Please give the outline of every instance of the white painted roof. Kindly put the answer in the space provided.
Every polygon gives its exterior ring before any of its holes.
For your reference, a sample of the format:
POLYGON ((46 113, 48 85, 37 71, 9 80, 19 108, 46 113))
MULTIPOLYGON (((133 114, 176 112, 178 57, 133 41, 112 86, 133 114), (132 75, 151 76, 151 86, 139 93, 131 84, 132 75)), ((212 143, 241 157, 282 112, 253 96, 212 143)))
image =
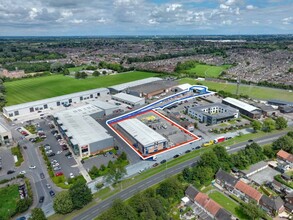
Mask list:
POLYGON ((114 95, 111 96, 114 98, 120 99, 134 104, 143 101, 141 100, 145 100, 145 98, 142 98, 128 94, 124 93, 118 93, 114 95))
POLYGON ((228 97, 224 99, 223 100, 239 108, 244 109, 250 112, 255 111, 253 110, 258 110, 260 109, 256 107, 249 104, 233 98, 228 97))
POLYGON ((102 109, 105 110, 114 109, 118 109, 118 108, 117 106, 112 104, 108 102, 97 100, 90 102, 92 105, 97 106, 97 107, 102 109))
POLYGON ((114 86, 109 87, 109 89, 112 89, 120 92, 121 91, 122 91, 130 87, 132 87, 148 83, 156 81, 162 80, 161 78, 157 77, 152 77, 144 79, 143 79, 130 82, 116 85, 114 86))
POLYGON ((147 146, 152 145, 156 142, 161 142, 168 141, 163 136, 152 129, 139 120, 135 118, 131 118, 133 119, 129 119, 119 122, 118 121, 118 125, 122 127, 128 133, 140 143, 144 146, 147 146))
POLYGON ((190 84, 186 83, 184 84, 182 84, 175 87, 178 88, 182 90, 185 90, 190 88, 192 86, 190 84))

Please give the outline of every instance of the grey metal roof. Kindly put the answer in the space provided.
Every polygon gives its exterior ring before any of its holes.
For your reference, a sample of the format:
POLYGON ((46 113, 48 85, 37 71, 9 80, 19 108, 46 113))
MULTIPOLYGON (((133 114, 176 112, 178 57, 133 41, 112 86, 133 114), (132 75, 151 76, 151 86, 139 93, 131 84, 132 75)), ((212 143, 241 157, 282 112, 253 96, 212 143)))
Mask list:
POLYGON ((222 208, 216 213, 215 218, 217 220, 230 220, 232 219, 232 215, 227 211, 223 208, 222 208))
POLYGON ((233 98, 228 97, 222 100, 227 102, 241 109, 243 109, 247 111, 251 112, 255 110, 259 110, 258 108, 249 104, 233 98))
POLYGON ((142 98, 128 94, 124 93, 118 93, 114 95, 112 95, 112 98, 116 98, 121 100, 125 100, 126 101, 134 104, 143 101, 141 100, 145 100, 145 98, 142 98))
POLYGON ((135 139, 141 144, 144 146, 147 146, 152 145, 157 142, 162 142, 167 141, 166 138, 149 127, 139 120, 135 118, 131 118, 133 119, 127 119, 118 123, 119 127, 120 126, 135 139))
POLYGON ((187 189, 185 191, 185 195, 187 196, 193 201, 196 196, 199 192, 194 186, 190 185, 189 185, 187 189))
POLYGON ((97 100, 90 102, 91 104, 97 106, 97 107, 102 109, 105 110, 113 109, 117 109, 119 108, 115 105, 111 104, 111 103, 98 100, 97 100))
POLYGON ((162 80, 161 78, 157 77, 152 77, 144 79, 143 79, 130 82, 116 85, 115 86, 107 87, 110 89, 115 90, 119 92, 120 92, 127 89, 127 88, 136 86, 148 83, 157 81, 162 80))
POLYGON ((2 124, 0 124, 0 133, 4 133, 9 132, 9 129, 7 128, 2 124))
POLYGON ((177 81, 165 80, 159 80, 161 81, 156 81, 149 83, 144 84, 142 85, 134 86, 129 88, 128 91, 134 91, 142 93, 146 93, 146 94, 160 90, 166 89, 178 85, 178 83, 177 81))
POLYGON ((105 92, 109 92, 109 90, 105 88, 97 88, 99 89, 94 89, 80 92, 74 93, 69 94, 55 97, 39 100, 25 103, 9 106, 4 107, 5 110, 8 111, 14 111, 20 109, 33 107, 31 106, 37 106, 46 104, 50 103, 64 100, 72 98, 86 95, 94 93, 105 92))
POLYGON ((286 101, 280 100, 272 99, 267 101, 270 103, 275 103, 281 105, 286 105, 293 106, 293 102, 286 101))
POLYGON ((239 112, 239 110, 231 107, 227 105, 220 103, 213 103, 205 105, 201 106, 198 106, 190 108, 191 109, 199 113, 214 117, 215 118, 221 118, 230 116, 239 112), (207 112, 206 112, 202 110, 209 108, 216 107, 218 106, 222 108, 227 110, 227 112, 219 112, 216 114, 211 114, 207 112))

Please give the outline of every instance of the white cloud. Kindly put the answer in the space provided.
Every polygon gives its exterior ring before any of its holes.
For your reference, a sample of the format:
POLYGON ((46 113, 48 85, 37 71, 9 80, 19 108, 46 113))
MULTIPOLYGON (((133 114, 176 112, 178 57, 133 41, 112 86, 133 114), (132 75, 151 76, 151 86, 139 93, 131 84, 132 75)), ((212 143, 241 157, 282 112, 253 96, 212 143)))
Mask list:
POLYGON ((282 19, 282 23, 286 25, 292 24, 293 22, 293 17, 291 16, 289 17, 285 17, 287 18, 282 19))
POLYGON ((75 19, 71 20, 71 23, 78 24, 80 24, 84 22, 84 20, 80 19, 75 19))
POLYGON ((38 14, 38 9, 36 8, 31 8, 31 11, 29 11, 29 17, 31 20, 35 20, 34 19, 38 14))
POLYGON ((183 6, 180 4, 170 4, 172 5, 168 5, 166 9, 167 12, 174 11, 179 8, 183 6))
POLYGON ((247 4, 246 9, 251 10, 256 9, 256 7, 252 5, 248 5, 247 4))
POLYGON ((219 8, 220 6, 220 9, 229 9, 230 7, 229 6, 224 4, 220 4, 219 8))
POLYGON ((232 20, 228 19, 229 20, 223 20, 222 23, 224 25, 231 25, 233 23, 232 20))

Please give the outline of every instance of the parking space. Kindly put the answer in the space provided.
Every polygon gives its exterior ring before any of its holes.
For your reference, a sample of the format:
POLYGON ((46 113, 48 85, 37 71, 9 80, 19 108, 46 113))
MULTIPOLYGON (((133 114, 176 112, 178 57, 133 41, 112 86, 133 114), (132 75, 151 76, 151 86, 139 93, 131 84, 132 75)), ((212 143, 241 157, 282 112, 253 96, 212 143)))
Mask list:
POLYGON ((102 164, 106 166, 107 166, 108 162, 111 161, 115 161, 116 159, 114 155, 110 155, 109 153, 105 153, 104 155, 98 155, 85 160, 83 165, 88 172, 93 166, 97 166, 95 167, 100 168, 102 164))
POLYGON ((13 170, 15 169, 15 165, 13 156, 11 152, 10 148, 4 147, 0 147, 0 158, 1 156, 2 169, 0 169, 0 176, 6 176, 8 170, 13 170))
POLYGON ((70 151, 66 150, 64 151, 61 146, 61 142, 59 143, 55 136, 50 132, 54 129, 50 129, 49 124, 50 120, 48 120, 40 122, 40 127, 43 128, 44 132, 45 133, 47 137, 45 141, 42 143, 45 145, 49 145, 52 152, 50 152, 55 154, 54 156, 50 156, 50 161, 52 161, 56 160, 59 165, 60 166, 54 165, 55 167, 59 167, 62 169, 58 170, 55 170, 55 174, 59 172, 61 172, 68 178, 70 178, 70 174, 71 172, 75 176, 79 175, 79 170, 76 162, 72 156, 67 158, 66 154, 70 151))

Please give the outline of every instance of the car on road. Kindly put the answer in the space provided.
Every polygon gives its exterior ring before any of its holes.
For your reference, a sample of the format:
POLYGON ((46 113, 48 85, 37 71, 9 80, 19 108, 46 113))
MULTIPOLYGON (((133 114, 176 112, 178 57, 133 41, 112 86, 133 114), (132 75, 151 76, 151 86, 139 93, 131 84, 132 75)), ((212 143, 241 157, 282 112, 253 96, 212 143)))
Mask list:
POLYGON ((74 178, 75 177, 73 173, 68 174, 70 175, 70 178, 74 178))
POLYGON ((34 142, 32 143, 36 142, 36 138, 30 138, 29 141, 34 142))
POLYGON ((57 153, 57 155, 62 153, 62 151, 57 151, 56 155, 57 153))
POLYGON ((41 196, 39 199, 39 203, 43 203, 44 201, 44 196, 41 196))
POLYGON ((46 187, 49 189, 51 189, 51 185, 50 184, 46 184, 46 187))
POLYGON ((255 142, 251 139, 247 141, 250 143, 255 142))
POLYGON ((159 165, 159 163, 155 163, 154 165, 153 163, 153 167, 155 167, 159 165))
POLYGON ((40 173, 41 180, 42 179, 46 178, 45 177, 44 173, 40 173))
POLYGON ((11 174, 15 172, 14 170, 9 170, 8 169, 7 174, 11 174))
POLYGON ((172 157, 174 158, 178 158, 179 156, 179 154, 177 154, 172 157))
POLYGON ((16 220, 26 220, 26 217, 25 216, 21 216, 21 217, 16 218, 16 220))
POLYGON ((52 190, 50 190, 49 193, 51 197, 54 197, 55 195, 54 191, 52 190))
POLYGON ((165 159, 160 162, 162 164, 166 163, 166 160, 165 159))
POLYGON ((28 169, 35 169, 37 167, 32 165, 28 167, 30 168, 28 169))
POLYGON ((63 174, 63 172, 58 172, 54 175, 57 176, 62 176, 63 174))
POLYGON ((21 171, 18 173, 22 175, 27 173, 26 172, 25 170, 24 170, 22 171, 21 171))

